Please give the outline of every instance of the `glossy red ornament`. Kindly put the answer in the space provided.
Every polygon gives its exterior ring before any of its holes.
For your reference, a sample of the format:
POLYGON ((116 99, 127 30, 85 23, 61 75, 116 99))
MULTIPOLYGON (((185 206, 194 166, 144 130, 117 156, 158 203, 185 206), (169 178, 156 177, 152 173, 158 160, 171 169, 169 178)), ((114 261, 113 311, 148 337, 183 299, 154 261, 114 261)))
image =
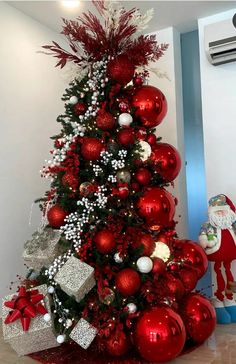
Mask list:
POLYGON ((133 63, 124 55, 119 55, 108 63, 107 70, 108 76, 114 81, 122 85, 125 85, 132 80, 134 73, 135 68, 134 67, 133 63))
POLYGON ((66 172, 62 178, 62 182, 63 186, 67 186, 71 188, 74 192, 77 189, 78 185, 79 182, 77 177, 72 173, 70 172, 66 172))
POLYGON ((144 186, 149 184, 152 177, 152 175, 149 169, 145 168, 139 168, 135 173, 134 177, 139 184, 144 186))
POLYGON ((184 346, 186 338, 186 331, 182 320, 180 316, 170 308, 158 307, 154 307, 145 311, 139 319, 137 323, 135 335, 137 348, 142 357, 146 360, 157 363, 164 362, 171 360, 178 356, 181 352, 184 346))
POLYGON ((155 134, 151 133, 152 134, 148 134, 146 138, 146 140, 150 145, 154 145, 156 142, 157 138, 155 134))
POLYGON ((95 235, 93 240, 94 240, 97 251, 102 254, 107 254, 111 252, 116 246, 116 243, 114 235, 111 231, 107 229, 105 229, 98 231, 95 235))
POLYGON ((140 86, 142 86, 144 81, 143 77, 140 75, 135 75, 133 79, 133 85, 137 87, 140 86))
POLYGON ((198 275, 196 270, 190 267, 189 268, 181 269, 179 272, 179 277, 183 283, 183 284, 187 293, 191 292, 196 286, 198 281, 198 275))
POLYGON ((147 133, 146 130, 147 129, 143 127, 139 127, 136 133, 137 138, 140 140, 145 141, 147 133))
POLYGON ((174 250, 175 254, 176 257, 180 260, 184 261, 184 263, 188 264, 196 270, 199 279, 206 273, 208 266, 208 261, 206 253, 204 251, 201 246, 194 242, 190 240, 176 240, 174 244, 177 249, 174 250))
POLYGON ((115 333, 110 336, 106 342, 106 348, 108 353, 113 356, 120 356, 124 355, 127 351, 129 347, 127 338, 124 332, 122 331, 118 331, 118 329, 115 333))
POLYGON ((116 278, 116 287, 119 292, 124 296, 130 296, 134 294, 140 289, 141 281, 140 277, 138 273, 138 272, 131 268, 125 268, 117 273, 116 278))
POLYGON ((132 104, 136 109, 135 114, 140 120, 142 124, 146 127, 151 128, 156 126, 160 124, 165 116, 167 111, 167 102, 165 97, 163 93, 157 88, 149 85, 146 85, 136 89, 133 96, 132 100, 132 104))
POLYGON ((180 171, 181 167, 181 159, 178 151, 171 145, 167 143, 159 143, 159 142, 152 146, 152 153, 150 158, 152 161, 154 165, 155 170, 168 182, 170 182, 174 180, 178 175, 180 171))
POLYGON ((127 198, 129 194, 129 190, 127 186, 122 186, 118 188, 117 196, 121 199, 123 199, 127 198))
POLYGON ((165 276, 165 280, 164 283, 168 291, 169 295, 174 297, 178 300, 182 298, 183 297, 185 293, 185 289, 183 284, 181 280, 177 278, 173 275, 169 273, 168 272, 165 276))
POLYGON ((140 190, 140 185, 136 182, 132 182, 131 185, 132 190, 136 192, 140 190))
POLYGON ((152 273, 161 275, 165 272, 166 268, 166 266, 165 262, 161 259, 157 257, 154 257, 153 259, 152 257, 153 263, 152 273))
POLYGON ((136 207, 137 207, 137 212, 140 217, 144 218, 149 226, 158 225, 162 227, 168 226, 173 219, 175 211, 175 205, 174 200, 170 193, 165 190, 165 189, 157 187, 150 187, 138 200, 136 207))
POLYGON ((117 134, 117 139, 118 143, 125 147, 127 147, 133 145, 135 141, 135 137, 134 130, 131 128, 126 128, 119 130, 119 132, 117 134))
POLYGON ((91 161, 95 161, 99 159, 100 157, 101 152, 103 148, 103 146, 102 142, 98 139, 94 137, 88 137, 83 139, 83 142, 81 146, 81 155, 82 155, 84 159, 91 161))
POLYGON ((196 343, 201 343, 205 341, 213 332, 215 328, 216 324, 216 315, 215 310, 209 300, 202 296, 203 295, 193 293, 187 296, 183 301, 180 306, 181 312, 181 316, 185 324, 186 329, 188 334, 192 340, 196 343))
POLYGON ((74 105, 74 111, 77 116, 82 115, 84 114, 87 109, 87 105, 85 103, 79 102, 78 103, 74 105))
POLYGON ((143 233, 139 234, 137 234, 137 239, 134 244, 135 248, 140 248, 141 246, 143 250, 142 251, 141 255, 144 256, 149 256, 153 253, 155 246, 154 239, 151 234, 143 233))
POLYGON ((54 228, 60 228, 63 224, 64 226, 64 219, 66 218, 67 214, 65 210, 58 204, 53 205, 48 211, 47 216, 48 221, 50 226, 54 228))
POLYGON ((108 112, 103 110, 99 112, 96 118, 96 124, 98 128, 104 131, 113 129, 115 127, 116 121, 114 117, 111 113, 108 112))

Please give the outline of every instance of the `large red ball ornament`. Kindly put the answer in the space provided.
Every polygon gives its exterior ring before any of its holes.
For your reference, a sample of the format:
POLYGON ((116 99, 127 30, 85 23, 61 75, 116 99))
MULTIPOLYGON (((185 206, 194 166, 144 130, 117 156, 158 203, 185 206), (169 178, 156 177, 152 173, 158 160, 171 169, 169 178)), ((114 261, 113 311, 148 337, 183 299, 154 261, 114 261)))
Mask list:
POLYGON ((119 271, 116 277, 116 287, 119 292, 125 297, 130 296, 134 294, 140 289, 141 281, 139 274, 134 269, 130 268, 126 268, 120 271, 119 271))
POLYGON ((135 247, 138 248, 142 247, 143 250, 142 251, 141 255, 144 256, 149 256, 153 253, 155 246, 154 240, 151 234, 143 233, 141 234, 137 234, 137 240, 135 243, 135 247))
POLYGON ((190 267, 187 269, 181 269, 179 272, 179 277, 183 283, 184 287, 185 287, 185 291, 189 293, 190 292, 196 287, 198 280, 198 275, 196 270, 190 267))
POLYGON ((107 254, 111 252, 116 246, 115 238, 113 233, 109 230, 108 229, 104 229, 97 232, 94 237, 95 246, 99 253, 103 254, 107 254))
POLYGON ((180 307, 181 311, 181 316, 185 324, 186 329, 188 334, 195 343, 201 343, 205 341, 213 332, 215 328, 216 324, 216 315, 215 310, 211 304, 206 298, 199 294, 191 294, 185 298, 181 303, 180 307))
POLYGON ((53 205, 48 211, 47 216, 48 221, 50 226, 54 228, 60 228, 63 224, 64 226, 64 219, 66 218, 67 214, 65 210, 58 204, 53 205))
POLYGON ((116 333, 111 335, 106 342, 106 348, 109 354, 110 354, 113 356, 120 356, 124 355, 127 351, 129 347, 127 338, 124 332, 122 331, 117 331, 116 333))
POLYGON ((135 140, 135 136, 134 131, 132 128, 124 128, 126 129, 121 129, 117 134, 117 139, 118 143, 125 147, 128 147, 134 144, 135 140))
POLYGON ((146 127, 151 128, 156 126, 160 124, 165 116, 167 111, 167 102, 165 97, 163 93, 157 88, 149 85, 145 85, 137 89, 134 94, 132 101, 132 105, 136 108, 135 115, 140 118, 141 123, 146 127))
POLYGON ((178 240, 174 242, 176 249, 174 250, 175 254, 176 257, 181 260, 185 262, 183 263, 189 264, 196 270, 199 279, 206 273, 208 266, 208 261, 206 253, 204 251, 201 246, 194 242, 190 240, 178 240))
POLYGON ((137 348, 143 358, 146 360, 157 363, 164 362, 171 360, 178 356, 182 350, 186 339, 186 331, 182 320, 180 316, 170 308, 158 307, 154 307, 145 311, 139 319, 137 323, 135 335, 137 348))
POLYGON ((154 165, 156 171, 168 182, 170 182, 174 180, 178 175, 180 171, 181 167, 181 159, 178 151, 172 145, 165 143, 156 143, 152 148, 152 153, 150 158, 152 161, 154 165))
POLYGON ((132 62, 124 55, 119 55, 108 63, 107 70, 108 76, 114 81, 122 85, 125 85, 132 80, 134 73, 135 68, 132 62))
POLYGON ((77 116, 82 115, 84 114, 87 109, 87 105, 85 103, 79 102, 75 104, 74 107, 74 111, 77 116))
POLYGON ((173 198, 169 192, 162 188, 156 187, 149 187, 143 196, 139 198, 136 206, 138 215, 145 219, 147 223, 150 227, 159 225, 163 227, 168 226, 173 219, 175 211, 175 203, 173 198))
POLYGON ((87 137, 89 138, 84 138, 81 148, 81 154, 84 158, 85 159, 91 161, 95 161, 99 159, 100 157, 101 152, 103 148, 103 144, 102 143, 99 139, 92 137, 87 137))
POLYGON ((105 111, 101 111, 96 118, 96 123, 98 128, 104 131, 113 129, 115 126, 116 122, 114 116, 110 113, 105 111))
POLYGON ((139 168, 135 173, 134 177, 139 184, 144 186, 149 184, 150 181, 152 177, 152 175, 149 169, 145 168, 139 168))

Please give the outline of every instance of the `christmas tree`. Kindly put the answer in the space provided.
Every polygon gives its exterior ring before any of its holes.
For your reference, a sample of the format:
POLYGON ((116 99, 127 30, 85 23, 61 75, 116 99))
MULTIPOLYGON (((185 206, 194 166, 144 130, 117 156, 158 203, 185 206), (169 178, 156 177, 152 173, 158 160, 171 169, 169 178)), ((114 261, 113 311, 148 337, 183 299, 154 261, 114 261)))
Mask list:
POLYGON ((177 239, 174 217, 176 200, 166 189, 178 175, 181 165, 179 153, 174 147, 156 138, 155 129, 163 120, 167 111, 167 101, 161 90, 148 84, 148 62, 158 61, 168 47, 165 43, 159 45, 154 35, 141 35, 152 15, 151 10, 142 16, 137 9, 126 10, 115 2, 95 1, 95 5, 100 15, 100 20, 91 13, 84 14, 75 21, 64 20, 63 33, 68 41, 70 52, 56 43, 44 47, 45 51, 58 59, 57 66, 63 67, 69 63, 74 65, 75 77, 64 93, 65 111, 57 120, 62 126, 60 134, 53 137, 55 148, 51 151, 52 157, 42 171, 42 176, 51 178, 51 188, 39 202, 44 218, 42 226, 25 245, 24 258, 30 269, 26 282, 28 286, 19 288, 18 296, 5 300, 5 331, 21 317, 23 331, 29 331, 37 318, 42 316, 50 333, 56 331, 55 343, 44 339, 44 347, 29 347, 19 352, 24 354, 72 341, 78 350, 78 358, 86 357, 87 363, 98 363, 100 354, 103 363, 110 360, 111 356, 118 357, 117 363, 121 363, 128 356, 139 357, 152 362, 163 362, 173 359, 183 351, 184 347, 201 343, 211 335, 215 325, 215 313, 209 301, 200 294, 192 292, 207 268, 207 259, 202 249, 195 242, 177 239), (25 290, 42 284, 43 289, 25 290))

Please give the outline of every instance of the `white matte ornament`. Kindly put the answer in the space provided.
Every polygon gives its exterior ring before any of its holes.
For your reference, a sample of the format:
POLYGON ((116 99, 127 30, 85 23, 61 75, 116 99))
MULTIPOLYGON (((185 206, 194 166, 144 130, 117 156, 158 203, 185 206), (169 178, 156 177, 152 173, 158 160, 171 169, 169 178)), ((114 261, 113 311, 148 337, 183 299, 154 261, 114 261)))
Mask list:
POLYGON ((60 344, 64 343, 65 339, 65 335, 58 335, 56 340, 58 340, 56 341, 60 344))
POLYGON ((132 303, 128 303, 126 307, 127 307, 129 313, 135 313, 137 311, 137 307, 136 304, 132 303))
POLYGON ((137 266, 138 270, 142 273, 148 273, 152 270, 153 266, 153 262, 151 258, 144 256, 145 257, 140 257, 137 261, 137 266))
POLYGON ((49 286, 48 288, 48 292, 49 294, 53 294, 55 289, 54 288, 53 286, 49 286))
POLYGON ((75 96, 71 96, 69 100, 69 103, 72 105, 74 105, 78 103, 78 98, 75 96))
POLYGON ((142 150, 140 153, 140 157, 142 161, 146 161, 151 155, 152 151, 150 144, 145 141, 139 141, 138 143, 142 150))
POLYGON ((44 320, 45 322, 49 322, 51 319, 51 315, 48 313, 47 312, 44 316, 44 320))
POLYGON ((132 123, 133 119, 131 115, 128 113, 123 113, 119 115, 118 120, 118 124, 121 126, 128 126, 132 123))

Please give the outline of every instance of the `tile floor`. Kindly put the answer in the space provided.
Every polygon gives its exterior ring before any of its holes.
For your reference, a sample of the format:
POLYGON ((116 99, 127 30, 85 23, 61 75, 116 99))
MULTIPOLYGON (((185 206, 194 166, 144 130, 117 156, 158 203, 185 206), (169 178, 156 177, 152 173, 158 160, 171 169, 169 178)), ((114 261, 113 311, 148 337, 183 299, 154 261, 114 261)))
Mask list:
MULTIPOLYGON (((191 353, 187 354, 172 361, 168 364, 236 364, 236 324, 234 325, 224 325, 218 326, 214 335, 203 345, 191 353)), ((4 342, 2 337, 2 333, 0 333, 0 364, 36 364, 37 362, 27 357, 18 357, 8 344, 4 342)), ((72 362, 67 364, 73 364, 72 362)))

